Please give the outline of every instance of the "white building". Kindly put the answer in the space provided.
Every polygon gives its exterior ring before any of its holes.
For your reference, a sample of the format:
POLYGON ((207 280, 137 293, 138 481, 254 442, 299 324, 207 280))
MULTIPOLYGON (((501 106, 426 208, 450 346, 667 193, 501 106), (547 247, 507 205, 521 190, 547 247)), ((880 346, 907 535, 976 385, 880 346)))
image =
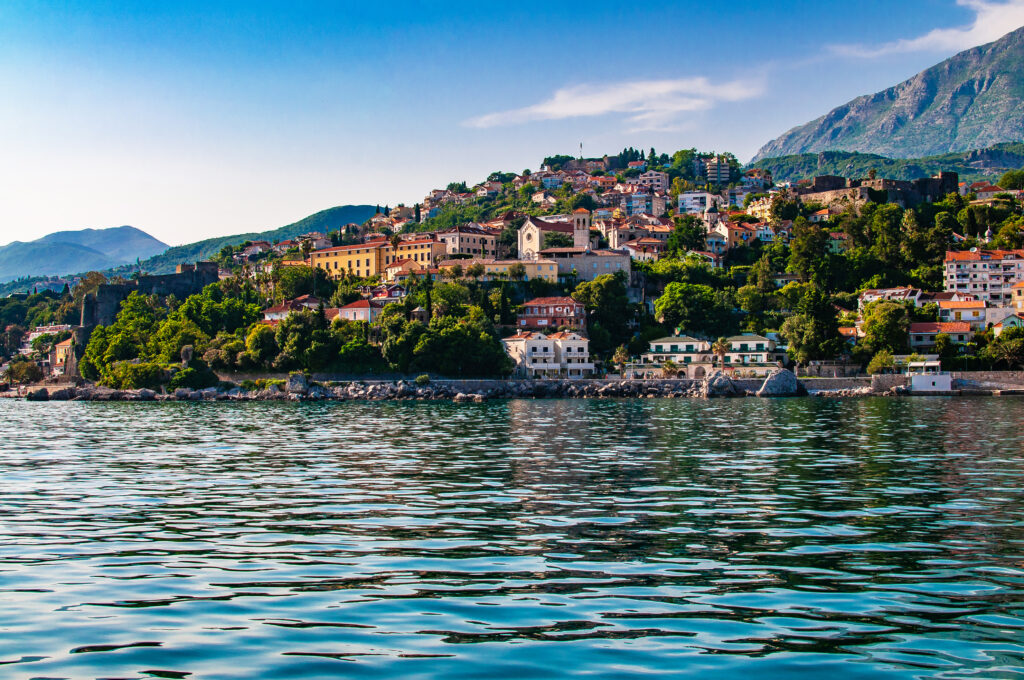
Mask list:
POLYGON ((687 191, 679 194, 678 201, 678 212, 695 215, 704 213, 706 209, 712 206, 720 204, 723 200, 721 196, 707 192, 701 191, 687 191))
MULTIPOLYGON (((667 361, 671 361, 675 366, 681 378, 699 379, 719 367, 721 359, 712 350, 713 342, 685 335, 677 335, 651 341, 649 351, 641 355, 640 363, 632 365, 630 372, 637 377, 659 377, 667 361)), ((751 334, 743 334, 726 338, 728 349, 724 355, 724 370, 736 377, 760 377, 778 367, 779 356, 775 341, 767 337, 751 334)))
POLYGON ((1010 306, 1012 302, 1012 290, 1014 285, 1024 280, 1024 249, 1012 250, 984 250, 973 248, 969 251, 947 251, 945 262, 945 291, 950 292, 962 292, 976 295, 979 299, 995 306, 1010 306))
POLYGON ((938 314, 940 322, 967 322, 974 331, 982 330, 986 327, 987 315, 987 304, 983 301, 949 301, 943 300, 938 302, 938 314))
POLYGON ((526 331, 507 338, 502 341, 508 354, 515 364, 515 374, 531 378, 556 377, 582 378, 591 375, 594 369, 589 353, 589 340, 574 332, 557 332, 547 336, 538 332, 526 331))
POLYGON ((669 186, 669 177, 667 173, 650 170, 638 176, 639 183, 652 191, 658 191, 663 192, 668 190, 669 186))

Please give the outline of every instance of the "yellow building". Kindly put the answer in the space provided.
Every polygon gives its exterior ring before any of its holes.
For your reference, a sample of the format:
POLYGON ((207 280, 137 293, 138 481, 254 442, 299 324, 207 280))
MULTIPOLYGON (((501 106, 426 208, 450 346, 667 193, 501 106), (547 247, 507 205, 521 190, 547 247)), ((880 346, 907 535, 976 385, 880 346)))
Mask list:
POLYGON ((1011 289, 1011 297, 1012 305, 1018 312, 1024 312, 1024 281, 1021 281, 1014 284, 1011 289))
POLYGON ((362 277, 383 275, 384 269, 394 262, 404 260, 412 260, 426 267, 435 261, 446 256, 446 244, 433 239, 400 240, 396 250, 388 240, 377 240, 366 243, 347 246, 339 246, 311 252, 311 265, 327 270, 331 278, 339 278, 349 274, 362 277))

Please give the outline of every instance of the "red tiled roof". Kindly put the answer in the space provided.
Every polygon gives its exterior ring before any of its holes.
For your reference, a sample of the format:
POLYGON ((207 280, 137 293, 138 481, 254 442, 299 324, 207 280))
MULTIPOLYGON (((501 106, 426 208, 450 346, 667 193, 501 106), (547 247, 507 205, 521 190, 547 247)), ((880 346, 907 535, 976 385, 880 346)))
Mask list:
POLYGON ((339 308, 340 309, 381 309, 384 305, 370 300, 359 300, 339 308))
POLYGON ((946 251, 945 262, 956 261, 979 261, 983 259, 1005 259, 1009 256, 1014 256, 1024 258, 1024 249, 1018 249, 1014 250, 989 250, 963 251, 946 251))
POLYGON ((561 222, 550 222, 538 218, 532 217, 528 221, 533 223, 542 231, 553 231, 567 233, 571 233, 574 231, 574 227, 571 223, 561 222))
POLYGON ((524 303, 527 306, 556 305, 583 305, 571 297, 542 297, 530 300, 524 303))
POLYGON ((964 301, 942 300, 938 302, 939 307, 943 309, 969 309, 984 308, 986 307, 986 303, 982 301, 964 301))
POLYGON ((920 322, 910 324, 909 329, 910 333, 928 334, 933 333, 969 333, 971 329, 969 324, 965 322, 920 322))

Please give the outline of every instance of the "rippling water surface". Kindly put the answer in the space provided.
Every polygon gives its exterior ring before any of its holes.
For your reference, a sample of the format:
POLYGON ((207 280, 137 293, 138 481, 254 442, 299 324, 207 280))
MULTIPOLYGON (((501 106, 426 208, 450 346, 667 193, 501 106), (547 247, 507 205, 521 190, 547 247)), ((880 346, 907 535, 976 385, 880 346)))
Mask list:
POLYGON ((515 401, 459 406, 438 403, 234 404, 0 403, 0 678, 652 677, 857 678, 895 677, 1004 678, 1024 676, 1024 402, 1008 398, 826 401, 515 401))

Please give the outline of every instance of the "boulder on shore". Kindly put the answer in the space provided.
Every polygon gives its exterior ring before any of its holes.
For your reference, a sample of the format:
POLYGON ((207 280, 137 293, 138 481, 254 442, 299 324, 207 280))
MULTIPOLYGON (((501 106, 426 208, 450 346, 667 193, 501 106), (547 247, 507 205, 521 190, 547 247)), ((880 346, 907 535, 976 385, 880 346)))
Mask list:
POLYGON ((287 381, 286 390, 289 394, 306 394, 309 389, 309 384, 304 374, 299 372, 289 374, 287 381))
POLYGON ((26 397, 26 401, 49 401, 49 394, 46 388, 38 388, 27 392, 26 397))
POLYGON ((809 393, 793 372, 786 369, 773 369, 766 377, 761 387, 755 394, 759 397, 786 397, 805 396, 809 393))
POLYGON ((730 397, 743 396, 744 392, 738 389, 732 379, 721 370, 715 370, 704 378, 700 388, 700 396, 705 398, 730 397))

